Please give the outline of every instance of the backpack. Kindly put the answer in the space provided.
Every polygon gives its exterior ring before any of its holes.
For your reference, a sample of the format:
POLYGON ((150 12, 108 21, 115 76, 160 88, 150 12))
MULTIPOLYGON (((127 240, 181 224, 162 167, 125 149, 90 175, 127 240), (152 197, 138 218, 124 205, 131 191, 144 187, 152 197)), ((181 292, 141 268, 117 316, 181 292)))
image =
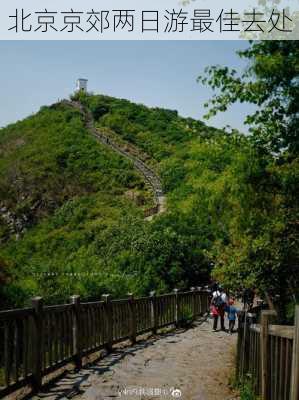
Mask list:
POLYGON ((222 306, 223 304, 224 303, 221 295, 217 295, 214 299, 213 302, 216 308, 218 308, 222 306))

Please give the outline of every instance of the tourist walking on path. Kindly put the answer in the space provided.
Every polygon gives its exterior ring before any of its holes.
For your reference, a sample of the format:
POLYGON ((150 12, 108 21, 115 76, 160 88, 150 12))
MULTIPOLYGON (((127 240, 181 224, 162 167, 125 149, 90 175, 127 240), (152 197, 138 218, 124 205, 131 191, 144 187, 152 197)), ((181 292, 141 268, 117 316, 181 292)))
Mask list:
POLYGON ((245 310, 249 311, 252 307, 254 302, 254 298, 255 294, 253 289, 249 288, 245 288, 243 292, 243 298, 244 310, 245 310))
POLYGON ((235 324, 239 310, 235 307, 233 298, 229 300, 229 305, 226 306, 225 310, 227 314, 227 317, 229 321, 229 333, 232 334, 235 326, 235 324))
POLYGON ((218 320, 220 316, 220 322, 221 330, 225 330, 224 320, 225 308, 227 304, 227 296, 221 287, 217 288, 219 289, 215 288, 216 289, 212 294, 211 309, 213 320, 213 331, 217 331, 218 320))

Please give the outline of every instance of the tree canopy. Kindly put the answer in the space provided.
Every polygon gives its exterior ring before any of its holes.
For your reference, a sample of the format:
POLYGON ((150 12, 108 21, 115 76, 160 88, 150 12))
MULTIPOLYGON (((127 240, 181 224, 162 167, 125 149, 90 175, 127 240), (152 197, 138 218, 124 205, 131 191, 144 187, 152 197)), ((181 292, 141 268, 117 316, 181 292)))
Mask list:
POLYGON ((249 126, 256 144, 269 151, 279 153, 286 151, 296 155, 299 149, 299 43, 295 41, 264 41, 252 42, 247 50, 237 52, 239 56, 248 60, 248 67, 239 75, 236 70, 221 66, 211 66, 206 69, 206 74, 198 79, 202 82, 210 86, 217 92, 206 106, 210 107, 208 117, 227 110, 230 105, 236 102, 248 102, 257 106, 256 112, 252 115, 248 115, 245 121, 249 126))
POLYGON ((263 293, 280 295, 280 305, 286 305, 298 300, 299 238, 299 204, 298 200, 299 184, 299 51, 298 41, 262 41, 250 43, 249 48, 238 53, 240 57, 245 57, 248 61, 248 66, 241 74, 222 66, 212 66, 207 68, 205 74, 198 80, 212 87, 216 92, 210 102, 205 106, 209 107, 207 118, 224 111, 235 102, 248 102, 257 106, 254 115, 248 115, 245 122, 249 124, 251 135, 248 142, 255 157, 244 159, 243 171, 239 171, 239 200, 244 199, 238 204, 242 207, 235 210, 235 216, 239 214, 232 226, 227 244, 219 243, 215 255, 217 261, 214 275, 229 285, 257 286, 263 293))

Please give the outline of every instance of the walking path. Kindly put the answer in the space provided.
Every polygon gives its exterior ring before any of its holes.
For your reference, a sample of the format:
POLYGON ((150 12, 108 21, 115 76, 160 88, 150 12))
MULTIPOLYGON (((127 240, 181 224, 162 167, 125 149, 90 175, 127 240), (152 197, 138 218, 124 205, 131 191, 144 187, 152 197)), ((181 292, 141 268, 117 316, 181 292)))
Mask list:
POLYGON ((81 103, 75 101, 63 100, 63 102, 74 107, 79 110, 85 115, 87 128, 95 138, 103 144, 109 147, 116 152, 121 155, 133 162, 134 168, 138 170, 144 177, 145 181, 147 181, 151 187, 153 191, 155 199, 155 207, 149 210, 146 216, 150 220, 155 214, 160 214, 166 210, 166 200, 165 196, 159 176, 147 165, 140 159, 130 153, 129 150, 124 148, 112 139, 106 135, 94 126, 94 120, 91 112, 84 107, 81 103))
MULTIPOLYGON (((230 335, 225 332, 212 332, 212 325, 210 319, 196 322, 191 329, 171 331, 142 340, 133 346, 127 343, 116 346, 113 353, 100 358, 99 361, 88 364, 78 372, 66 372, 63 378, 48 387, 44 387, 43 392, 33 397, 33 399, 62 400, 70 399, 81 400, 108 400, 119 398, 130 400, 172 399, 179 398, 186 400, 234 400, 238 398, 229 387, 229 380, 234 374, 234 350, 236 346, 236 335, 230 335)), ((107 136, 94 127, 92 114, 77 102, 63 101, 79 110, 85 115, 87 128, 98 140, 132 161, 136 169, 140 171, 152 187, 155 195, 156 205, 149 217, 165 211, 165 198, 159 178, 145 163, 125 150, 107 136)))
POLYGON ((153 399, 166 399, 180 398, 184 400, 237 400, 238 396, 231 391, 228 384, 230 378, 234 372, 234 350, 236 342, 236 334, 230 335, 225 332, 212 332, 211 322, 209 321, 196 322, 193 328, 186 330, 179 330, 152 337, 145 341, 140 341, 134 346, 120 346, 112 353, 99 361, 84 368, 78 373, 69 374, 61 380, 47 392, 34 397, 34 399, 63 400, 71 398, 77 400, 109 400, 119 398, 128 400, 153 399), (173 395, 181 392, 181 397, 173 395), (181 391, 172 393, 174 389, 181 391))

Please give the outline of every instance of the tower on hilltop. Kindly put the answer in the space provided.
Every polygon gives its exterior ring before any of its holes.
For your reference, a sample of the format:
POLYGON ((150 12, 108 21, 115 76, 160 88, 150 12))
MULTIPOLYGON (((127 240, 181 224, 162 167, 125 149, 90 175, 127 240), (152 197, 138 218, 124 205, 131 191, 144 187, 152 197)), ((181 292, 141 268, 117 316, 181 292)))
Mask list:
POLYGON ((76 87, 76 91, 82 91, 86 93, 87 91, 87 84, 88 80, 83 78, 79 78, 78 80, 77 78, 76 87))

